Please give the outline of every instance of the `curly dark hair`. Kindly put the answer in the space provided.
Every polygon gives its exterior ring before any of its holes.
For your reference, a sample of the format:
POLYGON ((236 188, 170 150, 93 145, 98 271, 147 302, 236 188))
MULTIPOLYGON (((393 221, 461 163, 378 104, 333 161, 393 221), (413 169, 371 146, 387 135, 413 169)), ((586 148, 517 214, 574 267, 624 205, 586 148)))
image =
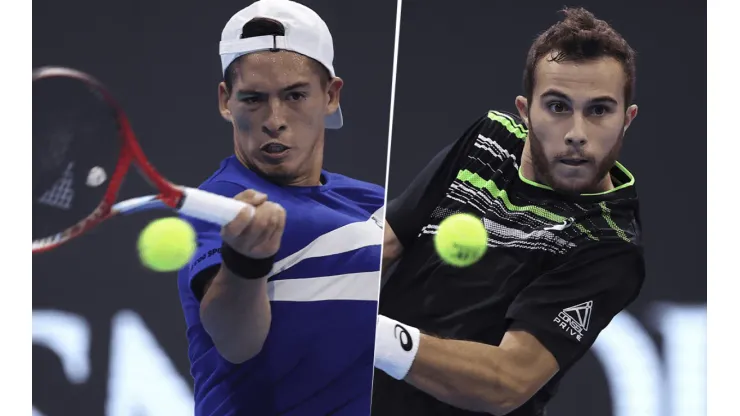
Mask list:
POLYGON ((636 78, 636 53, 622 36, 611 27, 607 22, 598 19, 590 12, 583 8, 566 8, 561 11, 565 16, 563 20, 555 24, 537 37, 533 43, 528 53, 523 78, 523 86, 526 98, 531 101, 533 93, 535 80, 534 75, 537 64, 543 56, 553 53, 548 59, 555 62, 571 61, 580 62, 606 57, 613 57, 622 64, 626 75, 626 82, 624 87, 625 107, 631 104, 635 94, 636 78))

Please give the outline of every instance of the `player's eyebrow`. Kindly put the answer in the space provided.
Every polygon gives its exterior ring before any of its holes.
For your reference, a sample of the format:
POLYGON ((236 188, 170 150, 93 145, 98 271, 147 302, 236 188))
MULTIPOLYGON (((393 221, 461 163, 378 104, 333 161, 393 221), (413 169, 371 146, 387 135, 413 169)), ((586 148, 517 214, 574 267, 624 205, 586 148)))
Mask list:
MULTIPOLYGON (((243 89, 238 91, 237 92, 237 98, 248 96, 252 96, 268 94, 265 92, 252 89, 243 89)), ((310 84, 307 82, 297 82, 281 89, 280 92, 289 92, 294 90, 308 87, 310 84)))
POLYGON ((290 85, 282 89, 281 91, 286 92, 291 91, 297 89, 308 87, 310 84, 307 82, 299 82, 290 85))
POLYGON ((619 104, 618 103, 613 97, 609 96, 600 96, 590 100, 591 105, 592 104, 610 104, 615 106, 619 104))
MULTIPOLYGON (((567 102, 572 102, 571 98, 562 92, 554 89, 549 89, 540 95, 541 99, 550 98, 555 98, 560 99, 567 102)), ((588 102, 591 104, 605 104, 618 105, 617 100, 610 96, 600 96, 593 98, 588 102)))
POLYGON ((541 100, 542 99, 549 98, 555 98, 560 99, 564 101, 571 102, 572 100, 565 94, 557 90, 553 89, 549 89, 540 95, 541 100))
POLYGON ((236 92, 236 95, 237 99, 241 100, 247 97, 252 97, 264 95, 265 93, 255 90, 240 90, 236 92))

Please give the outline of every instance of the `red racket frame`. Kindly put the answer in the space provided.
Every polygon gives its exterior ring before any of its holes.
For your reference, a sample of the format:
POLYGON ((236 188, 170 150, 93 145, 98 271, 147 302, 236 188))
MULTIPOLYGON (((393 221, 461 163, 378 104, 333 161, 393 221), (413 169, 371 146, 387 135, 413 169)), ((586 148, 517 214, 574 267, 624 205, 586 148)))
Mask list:
POLYGON ((86 218, 62 232, 50 238, 60 237, 56 242, 33 249, 33 254, 48 251, 84 233, 109 218, 115 215, 112 209, 124 179, 132 164, 136 166, 139 171, 158 191, 157 198, 171 208, 177 208, 183 198, 183 192, 161 175, 148 160, 139 143, 127 116, 122 108, 103 84, 93 76, 77 70, 63 67, 42 67, 33 71, 33 82, 56 77, 64 77, 77 80, 88 86, 93 92, 98 94, 101 99, 110 108, 113 118, 117 121, 120 141, 120 153, 115 169, 112 174, 104 196, 101 202, 86 218))

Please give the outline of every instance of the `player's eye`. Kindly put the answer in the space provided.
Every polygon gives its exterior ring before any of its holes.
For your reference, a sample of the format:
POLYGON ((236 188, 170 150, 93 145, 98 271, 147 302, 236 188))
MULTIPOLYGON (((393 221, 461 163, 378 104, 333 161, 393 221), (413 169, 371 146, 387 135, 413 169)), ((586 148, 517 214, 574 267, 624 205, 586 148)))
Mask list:
POLYGON ((287 96, 287 100, 290 101, 298 101, 302 100, 306 98, 306 94, 307 93, 294 91, 295 92, 290 92, 287 96))
POLYGON ((260 96, 256 95, 248 95, 240 97, 240 101, 243 103, 250 105, 256 104, 260 102, 260 96))
POLYGON ((568 111, 568 109, 567 105, 562 102, 556 101, 548 103, 547 108, 552 112, 558 114, 568 111))
POLYGON ((605 115, 610 112, 610 108, 607 107, 603 105, 596 105, 591 108, 591 114, 597 116, 601 116, 605 115))

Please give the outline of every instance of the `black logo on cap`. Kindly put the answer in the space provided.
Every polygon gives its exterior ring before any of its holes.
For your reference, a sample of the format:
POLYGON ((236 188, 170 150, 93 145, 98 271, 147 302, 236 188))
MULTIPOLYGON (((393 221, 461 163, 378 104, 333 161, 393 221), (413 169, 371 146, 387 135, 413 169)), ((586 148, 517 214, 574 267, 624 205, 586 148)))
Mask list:
POLYGON ((404 327, 397 323, 394 328, 394 337, 400 340, 400 344, 403 349, 407 352, 411 350, 413 346, 413 342, 410 334, 404 327))

